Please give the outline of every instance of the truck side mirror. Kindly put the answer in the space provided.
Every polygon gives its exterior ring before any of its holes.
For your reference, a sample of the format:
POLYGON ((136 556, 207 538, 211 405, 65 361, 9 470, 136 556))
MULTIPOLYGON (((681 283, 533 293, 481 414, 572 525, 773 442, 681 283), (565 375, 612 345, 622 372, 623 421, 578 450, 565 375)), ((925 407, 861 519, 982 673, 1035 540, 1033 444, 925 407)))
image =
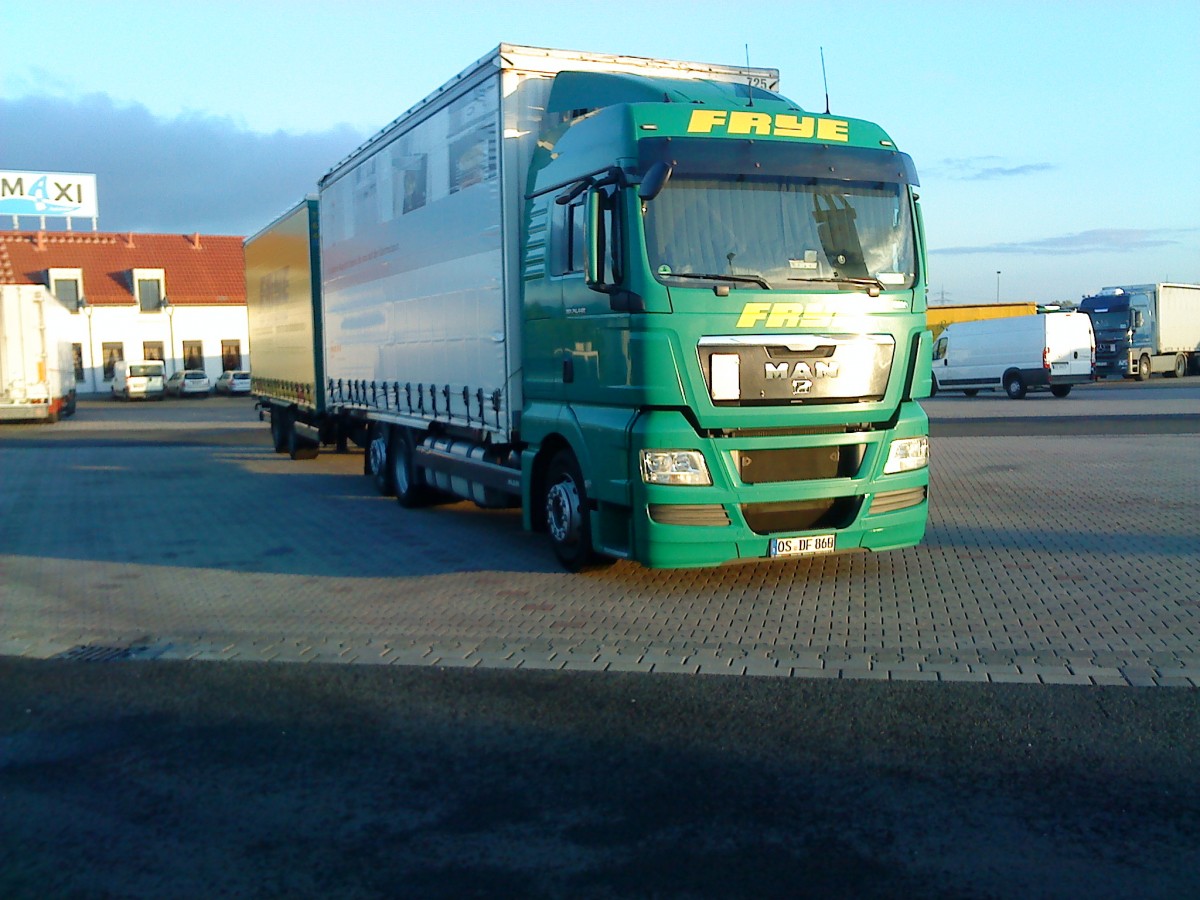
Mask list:
POLYGON ((593 187, 588 190, 584 208, 585 218, 585 282, 588 287, 595 290, 603 290, 604 258, 606 247, 603 213, 603 192, 593 187))
POLYGON ((648 201, 653 200, 661 191, 670 179, 674 169, 661 161, 652 165, 644 177, 638 189, 639 200, 648 201))

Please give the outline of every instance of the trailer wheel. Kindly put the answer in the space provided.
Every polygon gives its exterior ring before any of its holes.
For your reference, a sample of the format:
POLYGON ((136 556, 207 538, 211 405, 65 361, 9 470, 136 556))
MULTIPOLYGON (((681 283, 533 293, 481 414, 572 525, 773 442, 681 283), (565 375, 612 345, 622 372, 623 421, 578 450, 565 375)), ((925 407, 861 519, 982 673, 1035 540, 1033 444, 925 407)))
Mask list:
POLYGON ((1183 378, 1187 371, 1187 357, 1182 353, 1178 353, 1175 358, 1172 376, 1176 378, 1183 378))
POLYGON ((1071 385, 1055 385, 1050 388, 1050 390, 1053 396, 1057 398, 1065 398, 1071 393, 1071 385))
POLYGON ((381 496, 393 496, 395 492, 393 477, 389 460, 389 430, 386 426, 373 425, 370 434, 370 440, 366 449, 365 459, 367 472, 381 496))
POLYGON ((1027 390, 1026 386, 1019 372, 1012 371, 1005 374, 1003 382, 1003 386, 1007 396, 1011 399, 1018 400, 1022 399, 1026 396, 1027 390))
POLYGON ((594 559, 586 490, 577 461, 570 451, 562 450, 555 455, 547 470, 544 509, 547 528, 555 555, 568 571, 578 572, 594 559))
POLYGON ((1139 368, 1137 376, 1137 380, 1143 382, 1149 381, 1151 377, 1151 364, 1149 356, 1141 356, 1139 363, 1139 368))
POLYGON ((409 429, 397 426, 390 430, 387 454, 393 488, 398 502, 405 508, 414 508, 426 505, 431 502, 432 493, 426 484, 420 481, 414 461, 414 437, 409 429))

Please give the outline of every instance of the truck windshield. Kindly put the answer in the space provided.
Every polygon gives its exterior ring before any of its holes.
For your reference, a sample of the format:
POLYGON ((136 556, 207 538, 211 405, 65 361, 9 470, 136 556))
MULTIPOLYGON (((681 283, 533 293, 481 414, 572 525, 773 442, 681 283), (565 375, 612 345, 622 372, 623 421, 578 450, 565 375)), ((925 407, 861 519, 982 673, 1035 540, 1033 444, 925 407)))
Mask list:
POLYGON ((1085 298, 1080 305, 1080 309, 1090 316, 1095 330, 1121 330, 1128 329, 1130 320, 1130 307, 1127 299, 1123 298, 1098 297, 1094 298, 1085 298))
POLYGON ((674 176, 646 208, 645 223, 649 260, 656 277, 664 283, 684 284, 681 279, 708 279, 742 289, 797 289, 820 285, 832 287, 872 285, 885 289, 912 289, 916 279, 914 230, 905 186, 900 183, 839 181, 793 176, 722 175, 674 176))

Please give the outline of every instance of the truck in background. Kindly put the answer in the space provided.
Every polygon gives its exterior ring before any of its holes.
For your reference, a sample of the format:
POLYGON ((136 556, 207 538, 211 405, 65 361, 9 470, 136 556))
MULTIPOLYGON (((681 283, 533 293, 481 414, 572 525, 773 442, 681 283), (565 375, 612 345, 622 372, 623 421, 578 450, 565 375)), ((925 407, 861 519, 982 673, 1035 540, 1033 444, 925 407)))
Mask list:
POLYGON ((382 130, 320 180, 317 239, 309 200, 246 243, 247 281, 255 393, 271 423, 275 447, 300 456, 322 444, 364 446, 364 467, 381 491, 412 507, 454 496, 488 507, 521 507, 524 527, 545 532, 563 566, 574 571, 598 559, 627 558, 655 568, 908 547, 922 540, 927 521, 928 423, 917 400, 929 394, 931 343, 925 325, 925 257, 915 169, 881 128, 863 120, 809 113, 777 93, 777 71, 501 45, 382 130))
POLYGON ((1125 377, 1146 381, 1156 372, 1179 378, 1187 374, 1200 374, 1200 285, 1159 283, 1104 288, 1098 294, 1082 298, 1078 308, 1091 317, 1097 343, 1097 377, 1125 377))
POLYGON ((70 339, 70 313, 46 288, 36 285, 1 285, 0 290, 0 420, 57 422, 60 417, 73 414, 76 407, 76 387, 73 350, 70 339))
POLYGON ((962 390, 967 396, 975 396, 981 390, 1003 389, 1011 399, 1023 399, 1029 390, 1048 390, 1057 398, 1066 398, 1074 385, 1093 381, 1095 371, 1095 342, 1089 317, 1082 313, 1069 311, 961 322, 948 325, 933 343, 933 393, 962 390))

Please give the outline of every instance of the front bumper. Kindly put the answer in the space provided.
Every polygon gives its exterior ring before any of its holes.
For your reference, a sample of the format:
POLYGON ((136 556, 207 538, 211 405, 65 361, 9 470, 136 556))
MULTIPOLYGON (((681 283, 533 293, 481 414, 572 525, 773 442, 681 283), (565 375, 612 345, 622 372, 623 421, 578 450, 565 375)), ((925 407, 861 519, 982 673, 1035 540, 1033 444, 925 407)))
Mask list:
POLYGON ((635 445, 686 446, 685 440, 704 452, 714 483, 708 487, 633 484, 631 556, 651 568, 707 566, 736 561, 771 558, 772 538, 835 535, 835 552, 894 549, 915 545, 923 539, 928 515, 928 467, 893 475, 881 474, 892 440, 928 434, 928 420, 917 403, 906 403, 895 429, 833 434, 729 437, 700 439, 682 419, 672 428, 667 413, 651 414, 635 436, 635 445), (738 454, 807 448, 818 454, 846 448, 862 455, 856 471, 849 475, 752 484, 740 479, 737 467, 738 454))

